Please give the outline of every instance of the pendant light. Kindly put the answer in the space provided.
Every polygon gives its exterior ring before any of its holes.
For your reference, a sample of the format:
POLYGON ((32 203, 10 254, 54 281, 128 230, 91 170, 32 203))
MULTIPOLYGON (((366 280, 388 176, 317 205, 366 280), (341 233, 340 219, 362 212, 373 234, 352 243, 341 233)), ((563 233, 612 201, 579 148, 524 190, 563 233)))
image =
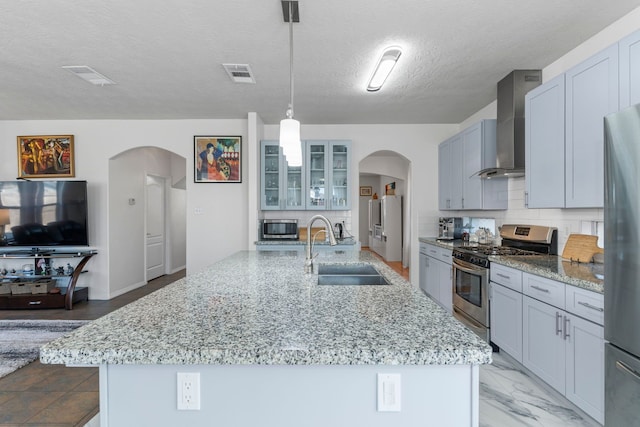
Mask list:
POLYGON ((300 134, 300 122, 293 118, 294 112, 293 106, 294 90, 293 51, 293 22, 299 22, 298 1, 292 1, 282 0, 284 20, 289 23, 290 67, 290 100, 286 114, 286 118, 280 121, 280 132, 279 143, 283 150, 283 152, 289 166, 302 166, 302 152, 300 134))

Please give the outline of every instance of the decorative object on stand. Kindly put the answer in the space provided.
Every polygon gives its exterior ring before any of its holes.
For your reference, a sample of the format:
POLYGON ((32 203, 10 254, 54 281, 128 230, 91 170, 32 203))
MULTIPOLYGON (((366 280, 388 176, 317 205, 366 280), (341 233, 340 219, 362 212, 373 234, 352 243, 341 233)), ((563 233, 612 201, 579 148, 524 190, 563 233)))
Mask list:
POLYGON ((281 120, 280 125, 280 132, 279 143, 283 150, 283 153, 287 160, 288 165, 294 167, 302 165, 302 151, 300 135, 300 121, 293 119, 294 111, 294 82, 293 59, 293 22, 299 22, 299 16, 298 1, 294 1, 282 0, 282 5, 284 21, 289 23, 290 70, 290 99, 285 119, 281 120))
POLYGON ((18 178, 41 178, 64 177, 75 177, 74 160, 74 139, 73 135, 43 135, 41 136, 17 136, 17 143, 18 165, 18 178))
POLYGON ((370 186, 360 186, 360 196, 372 196, 372 187, 370 186))
POLYGON ((242 143, 241 136, 194 136, 194 183, 242 183, 242 143))

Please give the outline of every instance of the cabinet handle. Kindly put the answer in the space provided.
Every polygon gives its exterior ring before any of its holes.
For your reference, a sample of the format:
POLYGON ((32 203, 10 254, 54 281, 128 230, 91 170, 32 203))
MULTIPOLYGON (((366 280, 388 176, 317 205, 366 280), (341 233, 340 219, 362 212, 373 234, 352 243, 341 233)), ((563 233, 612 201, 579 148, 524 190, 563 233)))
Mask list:
POLYGON ((31 301, 30 300, 29 305, 37 305, 41 304, 42 301, 31 301))
POLYGON ((595 310, 600 312, 604 312, 604 308, 594 306, 588 303, 579 301, 578 304, 590 309, 595 310))
POLYGON ((499 273, 496 273, 497 276, 505 279, 510 280, 510 276, 499 273))
POLYGON ((570 332, 570 320, 569 318, 565 316, 564 319, 564 332, 563 339, 565 340, 571 336, 569 330, 570 332))
POLYGON ((542 292, 546 293, 550 293, 550 291, 548 289, 542 288, 534 285, 530 287, 533 289, 535 289, 542 292))
POLYGON ((556 335, 558 335, 562 333, 562 325, 561 327, 562 314, 558 312, 556 312, 556 335))
POLYGON ((464 199, 463 197, 461 201, 462 209, 464 209, 464 199))
POLYGON ((617 362, 616 360, 616 367, 619 369, 635 378, 636 380, 640 381, 640 374, 631 368, 623 362, 618 360, 617 362))

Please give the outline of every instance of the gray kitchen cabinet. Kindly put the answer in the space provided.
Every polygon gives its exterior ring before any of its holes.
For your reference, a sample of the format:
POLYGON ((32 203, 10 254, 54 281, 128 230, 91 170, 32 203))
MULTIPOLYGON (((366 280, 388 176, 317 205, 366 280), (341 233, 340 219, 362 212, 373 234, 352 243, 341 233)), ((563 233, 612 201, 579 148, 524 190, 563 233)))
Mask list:
POLYGON ((451 262, 452 250, 420 242, 420 261, 419 280, 420 288, 429 296, 449 312, 452 312, 453 299, 451 262))
POLYGON ((566 341, 567 346, 566 357, 566 373, 565 396, 599 422, 604 423, 604 327, 567 313, 565 327, 568 331, 569 336, 566 341))
POLYGON ((482 120, 450 138, 439 145, 439 210, 476 210, 507 209, 507 178, 484 180, 475 174, 481 170, 495 165, 496 155, 496 120, 482 120))
POLYGON ((349 210, 351 206, 351 181, 350 170, 351 156, 350 141, 303 141, 302 148, 304 161, 302 166, 294 167, 288 165, 280 147, 278 141, 261 141, 261 177, 260 182, 261 210, 349 210))
POLYGON ((566 186, 565 207, 572 208, 603 207, 604 202, 604 163, 603 159, 604 141, 604 130, 603 117, 618 110, 619 105, 618 48, 616 44, 593 56, 565 73, 566 94, 565 151, 565 172, 566 186))
POLYGON ((569 399, 587 413, 601 423, 604 419, 604 330, 602 324, 594 323, 602 319, 603 295, 573 287, 569 285, 523 272, 523 365, 569 399))
POLYGON ((461 210, 463 207, 463 176, 461 170, 463 158, 463 139, 462 134, 456 134, 439 145, 439 162, 438 166, 439 176, 438 186, 439 190, 439 209, 444 210, 461 210))
POLYGON ((451 164, 451 144, 449 139, 439 144, 438 149, 438 206, 440 210, 449 210, 451 202, 451 168, 447 166, 451 164))
POLYGON ((619 41, 620 91, 619 100, 621 109, 640 103, 640 30, 619 41))
POLYGON ((306 209, 311 210, 349 210, 351 206, 351 186, 350 166, 351 160, 351 141, 305 141, 306 155, 305 161, 306 171, 306 180, 309 190, 306 194, 306 209))
POLYGON ((565 76, 562 74, 527 93, 525 97, 525 206, 529 208, 563 208, 565 204, 565 76))
POLYGON ((305 198, 303 193, 304 185, 304 177, 302 171, 302 167, 293 167, 288 165, 280 147, 278 141, 261 141, 261 178, 260 182, 261 196, 261 209, 266 210, 297 210, 304 209, 305 198))
POLYGON ((500 351, 506 352, 516 360, 522 364, 523 335, 522 272, 516 269, 498 264, 492 264, 490 271, 490 338, 493 343, 500 347, 500 351))

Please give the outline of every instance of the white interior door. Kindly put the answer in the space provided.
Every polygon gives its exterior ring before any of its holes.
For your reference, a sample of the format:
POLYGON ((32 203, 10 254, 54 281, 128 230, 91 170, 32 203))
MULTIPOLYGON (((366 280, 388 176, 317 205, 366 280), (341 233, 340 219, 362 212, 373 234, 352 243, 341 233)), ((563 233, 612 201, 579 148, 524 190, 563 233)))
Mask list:
POLYGON ((165 274, 165 179, 157 176, 147 175, 146 184, 146 280, 148 281, 165 274))

